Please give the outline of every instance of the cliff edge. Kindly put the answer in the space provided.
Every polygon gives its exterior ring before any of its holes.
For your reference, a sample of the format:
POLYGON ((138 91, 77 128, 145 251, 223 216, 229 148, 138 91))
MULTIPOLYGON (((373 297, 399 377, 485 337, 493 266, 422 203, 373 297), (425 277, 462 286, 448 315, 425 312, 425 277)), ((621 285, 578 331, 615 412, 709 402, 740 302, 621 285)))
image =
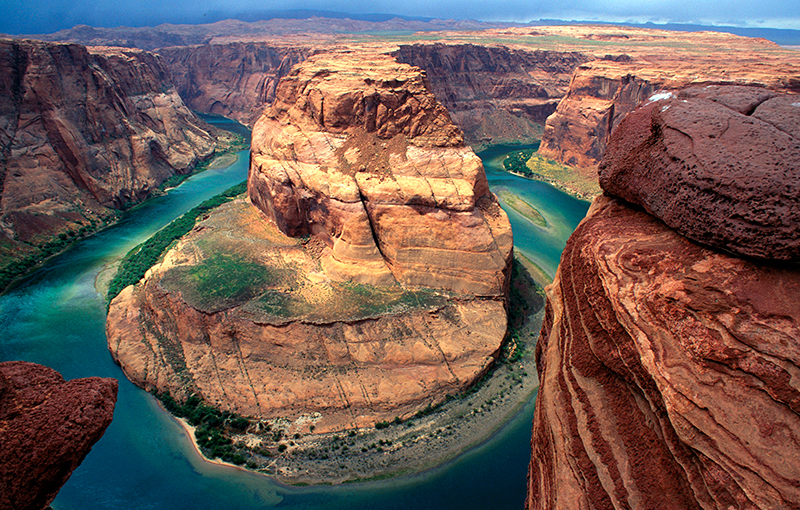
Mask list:
POLYGON ((554 283, 547 288, 547 312, 536 353, 541 383, 535 411, 527 504, 528 509, 583 508, 764 508, 800 508, 800 386, 800 271, 795 263, 777 262, 798 242, 797 222, 785 213, 798 207, 797 193, 784 193, 796 185, 798 148, 795 128, 800 112, 792 95, 757 100, 742 114, 736 111, 764 88, 701 89, 682 97, 659 97, 630 114, 613 133, 602 167, 601 183, 608 195, 599 197, 566 245, 554 283), (642 208, 608 194, 615 193, 641 204, 642 208), (747 232, 757 234, 755 239, 741 242, 747 232), (769 116, 752 113, 769 106, 769 116), (794 229, 783 228, 785 221, 794 222, 794 229))
POLYGON ((101 437, 111 422, 117 397, 117 380, 93 377, 66 381, 55 370, 32 363, 15 361, 0 363, 0 433, 3 445, 0 449, 0 508, 20 510, 40 510, 48 507, 66 481, 101 437))

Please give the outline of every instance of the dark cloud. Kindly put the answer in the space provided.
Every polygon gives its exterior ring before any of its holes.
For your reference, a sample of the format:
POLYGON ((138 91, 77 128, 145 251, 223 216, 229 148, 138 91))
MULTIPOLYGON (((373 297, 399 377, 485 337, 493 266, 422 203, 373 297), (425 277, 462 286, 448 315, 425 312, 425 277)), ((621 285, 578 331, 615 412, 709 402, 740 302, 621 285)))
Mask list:
POLYGON ((263 11, 274 9, 308 9, 360 13, 387 13, 435 18, 522 21, 554 19, 600 21, 665 22, 691 22, 711 24, 778 26, 784 28, 800 28, 800 14, 795 0, 781 0, 766 2, 753 2, 749 0, 673 0, 669 1, 599 0, 522 1, 516 0, 407 0, 401 3, 394 0, 289 0, 278 2, 246 0, 198 0, 188 3, 183 0, 119 0, 112 2, 100 0, 0 0, 3 15, 0 19, 0 32, 16 34, 25 33, 46 33, 80 24, 96 26, 143 26, 164 23, 198 23, 242 15, 254 10, 263 11))

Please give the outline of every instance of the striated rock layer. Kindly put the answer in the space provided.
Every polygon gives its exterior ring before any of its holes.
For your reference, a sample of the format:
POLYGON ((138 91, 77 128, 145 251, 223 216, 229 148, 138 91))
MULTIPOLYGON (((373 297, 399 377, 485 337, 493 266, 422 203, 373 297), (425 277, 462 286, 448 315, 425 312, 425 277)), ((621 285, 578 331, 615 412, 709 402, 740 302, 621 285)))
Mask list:
POLYGON ((741 255, 766 259, 800 261, 800 99, 799 95, 781 95, 760 87, 726 86, 707 86, 686 88, 678 94, 658 94, 647 104, 628 115, 611 136, 608 155, 600 165, 600 184, 607 192, 639 205, 677 231, 693 240, 741 255))
POLYGON ((288 73, 293 66, 308 57, 312 49, 306 45, 291 46, 263 43, 229 43, 163 48, 157 51, 173 75, 176 88, 182 99, 194 110, 235 119, 248 126, 252 126, 264 110, 275 98, 275 90, 280 79, 288 73))
POLYGON ((15 40, 0 40, 0 187, 2 194, 0 225, 3 250, 26 250, 28 246, 47 242, 56 234, 78 230, 109 214, 110 210, 141 201, 171 175, 188 173, 198 162, 211 156, 215 149, 215 141, 204 124, 188 110, 172 85, 170 75, 158 57, 143 51, 108 48, 87 48, 77 45, 15 40))
POLYGON ((255 418, 292 420, 292 429, 319 432, 365 426, 409 415, 471 385, 484 374, 498 354, 507 327, 505 306, 512 249, 511 226, 488 187, 480 159, 463 144, 462 134, 430 92, 422 71, 381 54, 344 52, 315 55, 293 69, 278 85, 275 103, 254 126, 247 200, 242 199, 218 208, 177 244, 140 284, 126 289, 111 303, 107 324, 108 347, 129 378, 144 388, 168 391, 180 398, 194 393, 215 406, 255 418))
POLYGON ((65 381, 59 373, 49 368, 31 363, 18 361, 0 363, 0 436, 2 440, 0 451, 0 508, 20 510, 41 510, 51 503, 63 485, 89 452, 91 448, 102 436, 111 421, 117 396, 117 380, 94 377, 65 381))
POLYGON ((555 281, 548 289, 546 318, 536 352, 541 383, 534 420, 527 509, 581 508, 702 509, 731 508, 800 508, 800 385, 800 269, 746 261, 693 244, 653 217, 611 197, 597 197, 585 219, 567 243, 555 281))
POLYGON ((756 85, 775 91, 800 92, 800 66, 795 52, 783 49, 766 40, 709 32, 683 33, 620 27, 578 27, 547 27, 548 31, 562 32, 563 36, 602 41, 603 55, 595 50, 596 59, 577 66, 564 98, 546 122, 539 153, 568 165, 583 168, 585 175, 593 175, 606 150, 610 135, 626 115, 658 90, 678 91, 691 86, 715 84, 722 85, 756 85))
POLYGON ((373 284, 423 285, 478 295, 505 295, 512 250, 512 236, 509 221, 489 189, 480 159, 464 144, 461 132, 451 121, 446 109, 435 100, 421 71, 384 55, 349 53, 315 55, 295 68, 279 85, 276 101, 254 127, 248 190, 252 201, 289 236, 316 235, 332 248, 321 260, 330 278, 373 284))
POLYGON ((466 141, 473 146, 484 144, 514 143, 539 137, 547 118, 554 112, 558 103, 566 93, 575 67, 592 59, 587 55, 577 52, 537 50, 529 50, 498 45, 487 46, 471 44, 418 44, 402 45, 392 54, 401 62, 420 67, 426 71, 433 92, 448 110, 454 121, 464 131, 466 141))

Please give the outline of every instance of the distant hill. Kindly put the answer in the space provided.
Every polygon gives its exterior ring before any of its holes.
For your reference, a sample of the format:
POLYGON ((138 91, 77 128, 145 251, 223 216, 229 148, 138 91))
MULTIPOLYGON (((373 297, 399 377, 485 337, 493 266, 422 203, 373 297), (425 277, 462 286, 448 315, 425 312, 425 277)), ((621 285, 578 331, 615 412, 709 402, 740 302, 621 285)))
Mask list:
POLYGON ((580 25, 593 24, 604 25, 627 26, 674 31, 694 32, 707 31, 723 32, 746 37, 763 38, 785 46, 800 46, 800 30, 771 28, 749 27, 718 26, 708 25, 674 23, 658 24, 650 22, 644 23, 625 23, 573 21, 546 19, 529 22, 530 25, 580 25))

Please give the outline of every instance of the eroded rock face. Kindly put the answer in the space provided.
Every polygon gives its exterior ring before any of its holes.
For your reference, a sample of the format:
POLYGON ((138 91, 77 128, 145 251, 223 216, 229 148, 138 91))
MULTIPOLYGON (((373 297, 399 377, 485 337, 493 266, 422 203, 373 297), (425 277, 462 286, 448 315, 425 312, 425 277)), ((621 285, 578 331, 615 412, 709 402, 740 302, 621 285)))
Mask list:
POLYGON ((219 208, 179 242, 140 283, 123 291, 110 305, 107 329, 110 350, 127 375, 139 385, 181 397, 196 394, 212 405, 254 418, 290 420, 292 430, 307 431, 312 423, 318 432, 368 426, 410 415, 474 384, 494 362, 505 335, 507 319, 505 307, 513 242, 509 222, 489 190, 480 159, 463 144, 462 134, 430 92, 422 71, 381 54, 344 52, 312 56, 281 80, 273 105, 254 126, 247 202, 242 198, 219 208))
POLYGON ((567 243, 554 283, 547 290, 547 314, 536 352, 541 384, 535 411, 527 509, 586 508, 689 509, 698 508, 800 508, 800 440, 800 388, 796 382, 800 371, 800 269, 752 262, 702 247, 682 237, 654 217, 607 196, 596 198, 587 216, 567 243))
POLYGON ((58 372, 43 366, 25 362, 2 362, 0 366, 0 436, 2 440, 0 451, 0 508, 24 510, 40 510, 47 507, 74 470, 80 464, 111 422, 118 389, 117 380, 94 377, 65 381, 58 372))
POLYGON ((321 245, 286 237, 250 203, 242 199, 220 207, 177 244, 138 286, 126 288, 111 304, 107 324, 108 347, 128 377, 143 388, 169 392, 179 399, 194 393, 216 407, 254 418, 288 420, 292 430, 306 432, 312 424, 318 432, 372 426, 377 422, 413 415, 417 411, 471 385, 485 373, 498 353, 507 326, 503 299, 487 298, 467 299, 430 289, 404 289, 396 285, 378 286, 331 282, 319 261, 321 245))
POLYGON ((331 246, 321 262, 330 278, 373 284, 421 285, 477 295, 505 295, 512 250, 510 223, 489 189, 480 159, 464 144, 461 132, 451 121, 446 109, 434 99, 420 70, 383 55, 356 53, 334 53, 314 56, 295 68, 279 85, 276 101, 254 127, 248 190, 252 201, 289 236, 315 235, 331 246))
POLYGON ((512 143, 531 139, 541 133, 547 117, 554 112, 558 103, 566 93, 574 68, 592 58, 578 52, 565 52, 515 49, 504 46, 485 46, 470 44, 419 44, 403 45, 393 53, 397 60, 426 70, 432 91, 447 109, 454 121, 465 132, 465 138, 470 145, 512 143))
MULTIPOLYGON (((596 59, 577 66, 567 93, 558 105, 556 112, 547 119, 539 151, 541 155, 584 170, 585 175, 592 175, 603 157, 612 132, 626 115, 659 89, 677 91, 696 86, 737 84, 762 87, 765 93, 800 92, 800 67, 791 55, 778 56, 779 47, 763 39, 747 38, 718 33, 674 33, 631 28, 620 30, 618 35, 600 39, 624 41, 625 45, 604 47, 609 54, 604 56, 595 54, 596 59)), ((568 27, 565 35, 571 33, 573 37, 584 37, 597 27, 568 27)), ((730 102, 735 99, 728 93, 724 93, 730 102)))
POLYGON ((163 48, 157 51, 174 76, 175 85, 180 95, 193 110, 219 115, 237 120, 251 127, 265 109, 275 98, 275 90, 280 79, 288 73, 294 65, 305 59, 313 51, 309 46, 301 45, 295 46, 273 45, 265 43, 231 43, 163 48))
POLYGON ((216 143, 205 125, 188 110, 172 85, 169 73, 156 56, 143 51, 106 48, 87 48, 77 45, 0 39, 0 180, 2 191, 2 233, 5 244, 37 244, 48 241, 56 234, 79 229, 110 213, 109 209, 141 201, 169 176, 189 172, 197 163, 213 154, 216 143))
POLYGON ((800 261, 800 96, 779 94, 759 87, 711 86, 685 89, 678 94, 664 93, 653 96, 651 101, 628 115, 612 135, 607 156, 600 165, 600 184, 607 192, 639 205, 680 233, 698 242, 745 256, 779 260, 800 261))

